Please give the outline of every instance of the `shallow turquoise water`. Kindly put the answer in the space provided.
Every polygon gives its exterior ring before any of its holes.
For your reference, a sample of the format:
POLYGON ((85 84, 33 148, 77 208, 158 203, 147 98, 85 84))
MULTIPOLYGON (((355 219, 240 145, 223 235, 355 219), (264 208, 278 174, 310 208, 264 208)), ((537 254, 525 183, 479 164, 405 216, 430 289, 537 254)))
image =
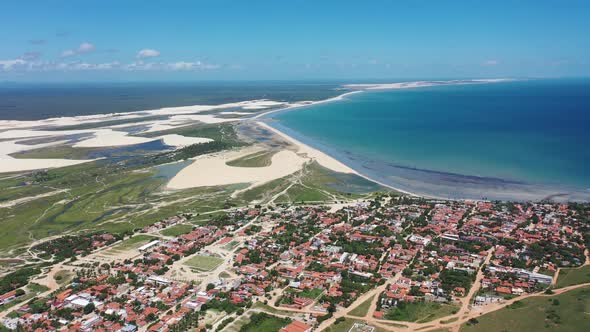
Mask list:
MULTIPOLYGON (((558 187, 573 187, 585 190, 590 187, 590 173, 587 169, 590 159, 590 129, 590 80, 541 80, 469 85, 444 86, 399 90, 365 92, 348 96, 343 100, 274 114, 269 123, 311 144, 322 148, 338 158, 359 167, 367 166, 364 173, 374 172, 384 179, 395 169, 416 170, 461 176, 469 176, 558 187)), ((412 179, 412 182, 419 181, 419 176, 412 179)))

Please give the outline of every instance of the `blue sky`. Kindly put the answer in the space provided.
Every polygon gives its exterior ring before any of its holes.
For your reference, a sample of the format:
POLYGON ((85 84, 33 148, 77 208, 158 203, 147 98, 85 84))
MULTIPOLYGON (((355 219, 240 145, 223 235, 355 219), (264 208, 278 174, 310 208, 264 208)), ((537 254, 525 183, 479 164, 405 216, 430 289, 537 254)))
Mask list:
POLYGON ((295 79, 380 79, 486 77, 547 77, 590 76, 590 1, 281 1, 216 1, 100 0, 3 1, 0 12, 0 80, 45 81, 112 80, 170 80, 295 79))

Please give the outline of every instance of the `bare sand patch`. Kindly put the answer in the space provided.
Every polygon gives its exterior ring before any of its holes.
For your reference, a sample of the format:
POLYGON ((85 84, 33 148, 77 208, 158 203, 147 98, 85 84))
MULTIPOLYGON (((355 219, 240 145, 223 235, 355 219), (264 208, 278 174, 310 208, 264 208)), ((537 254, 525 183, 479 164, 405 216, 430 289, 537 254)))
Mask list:
POLYGON ((291 151, 285 150, 279 152, 273 155, 271 165, 264 167, 237 167, 229 166, 225 163, 227 162, 261 150, 256 148, 248 148, 237 151, 225 152, 197 157, 191 165, 185 168, 172 178, 167 187, 171 189, 183 189, 196 187, 225 185, 239 183, 251 183, 251 188, 291 174, 301 169, 303 165, 307 160, 291 151))

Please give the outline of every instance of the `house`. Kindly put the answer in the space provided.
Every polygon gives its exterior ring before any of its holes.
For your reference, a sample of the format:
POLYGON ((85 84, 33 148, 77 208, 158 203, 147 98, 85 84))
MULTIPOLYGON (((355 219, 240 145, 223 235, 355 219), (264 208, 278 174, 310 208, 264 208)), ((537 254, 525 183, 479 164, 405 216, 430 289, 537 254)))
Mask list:
POLYGON ((16 290, 13 290, 0 296, 0 305, 3 305, 12 302, 16 297, 16 290))
POLYGON ((281 328, 280 332, 311 332, 312 328, 311 326, 301 322, 297 321, 293 321, 293 322, 286 326, 282 328, 281 328))
POLYGON ((154 240, 138 248, 139 251, 142 252, 146 252, 146 251, 160 243, 160 241, 158 240, 154 240))

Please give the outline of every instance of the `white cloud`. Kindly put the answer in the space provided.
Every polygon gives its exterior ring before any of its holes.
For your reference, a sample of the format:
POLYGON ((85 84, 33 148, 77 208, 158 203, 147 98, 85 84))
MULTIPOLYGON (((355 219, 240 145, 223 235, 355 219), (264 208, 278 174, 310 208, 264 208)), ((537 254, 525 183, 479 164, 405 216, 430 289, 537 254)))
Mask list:
POLYGON ((492 60, 488 60, 483 63, 483 64, 487 66, 491 66, 498 65, 500 62, 498 60, 490 59, 492 60))
POLYGON ((20 59, 27 61, 31 61, 36 60, 40 58, 42 54, 41 52, 32 51, 30 52, 26 52, 22 55, 21 55, 20 59))
POLYGON ((152 49, 143 49, 138 52, 136 57, 140 59, 147 58, 157 57, 160 56, 160 52, 156 50, 152 49))
POLYGON ((13 60, 0 60, 0 69, 1 67, 3 71, 10 71, 12 70, 21 68, 21 67, 26 65, 26 61, 22 59, 15 59, 13 60))
POLYGON ((47 61, 28 61, 22 58, 11 60, 0 60, 0 72, 15 71, 37 72, 60 71, 105 71, 114 70, 137 71, 188 71, 211 70, 221 68, 220 65, 204 63, 200 61, 191 62, 187 61, 181 61, 169 63, 165 62, 150 62, 138 61, 125 64, 117 61, 102 63, 92 63, 80 61, 59 62, 47 61))
POLYGON ((177 71, 186 70, 198 70, 202 69, 207 70, 212 69, 216 69, 220 67, 219 65, 207 64, 200 62, 202 61, 190 62, 181 61, 179 62, 170 63, 166 66, 171 70, 179 70, 177 71))
POLYGON ((79 47, 77 51, 79 54, 83 53, 87 53, 91 52, 95 50, 95 46, 94 45, 90 43, 84 42, 79 47))
POLYGON ((62 52, 61 56, 64 57, 68 57, 72 56, 76 54, 74 51, 75 50, 66 50, 62 52))
POLYGON ((61 56, 64 57, 68 57, 76 55, 84 54, 92 52, 95 50, 95 46, 92 44, 87 42, 83 42, 85 43, 80 44, 78 48, 76 49, 67 50, 63 51, 61 56))

